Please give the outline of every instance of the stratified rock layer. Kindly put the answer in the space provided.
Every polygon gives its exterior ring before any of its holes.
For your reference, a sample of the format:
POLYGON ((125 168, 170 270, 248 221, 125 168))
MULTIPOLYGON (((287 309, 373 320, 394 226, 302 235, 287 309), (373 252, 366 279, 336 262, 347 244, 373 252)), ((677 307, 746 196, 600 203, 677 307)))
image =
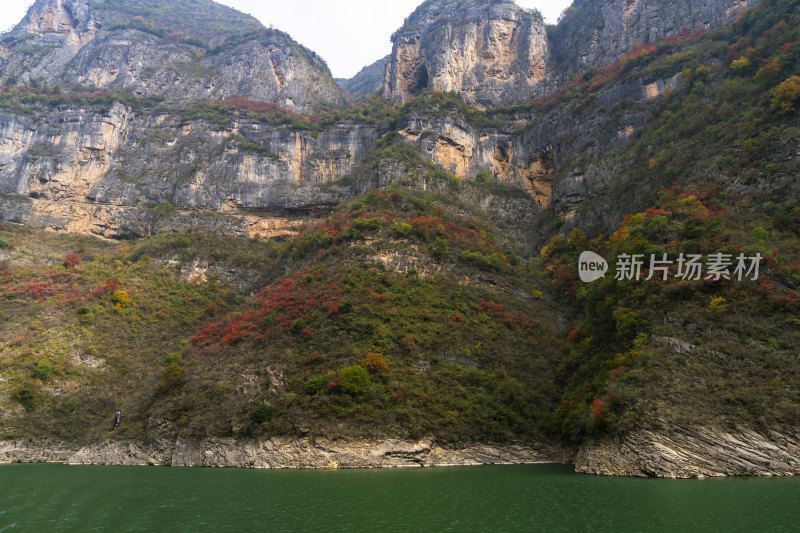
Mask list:
POLYGON ((579 450, 576 460, 576 471, 580 473, 617 476, 684 478, 726 476, 775 476, 800 474, 800 430, 793 428, 774 429, 760 432, 749 430, 725 431, 710 428, 687 426, 674 426, 666 430, 632 432, 617 440, 608 440, 587 444, 579 450))
POLYGON ((431 441, 375 440, 362 439, 349 441, 306 438, 296 440, 281 438, 246 441, 236 441, 232 439, 213 439, 194 441, 179 438, 174 441, 160 441, 151 443, 117 442, 112 441, 80 446, 48 442, 0 441, 0 463, 15 463, 57 462, 73 464, 198 466, 202 467, 277 468, 300 468, 317 469, 499 464, 511 463, 515 464, 565 461, 564 451, 545 445, 509 445, 505 446, 475 445, 462 448, 441 447, 431 441))
MULTIPOLYGON (((267 127, 261 123, 243 120, 224 128, 199 120, 186 122, 178 115, 141 113, 115 102, 107 112, 65 105, 35 119, 0 113, 0 192, 15 195, 0 197, 0 211, 10 220, 56 229, 107 236, 144 235, 156 232, 154 216, 179 215, 181 210, 193 213, 211 212, 238 217, 246 228, 224 231, 257 238, 293 233, 292 219, 341 202, 346 196, 336 189, 323 190, 318 186, 348 175, 378 138, 376 129, 344 121, 315 136, 309 131, 267 127), (164 203, 178 212, 153 211, 153 207, 164 203)), ((177 219, 160 230, 177 230, 194 225, 177 219)), ((214 226, 219 220, 212 217, 200 226, 214 226)))

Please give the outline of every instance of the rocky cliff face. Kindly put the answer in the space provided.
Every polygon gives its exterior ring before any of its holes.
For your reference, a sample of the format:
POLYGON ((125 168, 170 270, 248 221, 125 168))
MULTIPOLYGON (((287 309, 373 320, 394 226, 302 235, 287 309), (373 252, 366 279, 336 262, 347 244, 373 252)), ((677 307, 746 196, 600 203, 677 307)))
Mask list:
POLYGON ((448 0, 424 2, 407 20, 405 24, 392 36, 393 48, 386 74, 385 91, 388 96, 401 101, 418 94, 427 87, 460 92, 469 104, 478 107, 487 107, 529 99, 538 89, 546 74, 549 52, 544 23, 539 16, 518 7, 512 2, 489 2, 448 0))
POLYGON ((235 95, 268 102, 302 112, 309 112, 320 106, 344 103, 343 96, 323 61, 279 31, 266 29, 253 18, 210 2, 201 2, 190 7, 177 2, 167 9, 150 0, 131 8, 129 4, 112 0, 93 2, 86 0, 37 0, 25 17, 0 43, 0 82, 8 84, 78 84, 106 89, 125 90, 141 96, 164 96, 169 102, 196 99, 222 100, 235 95), (232 29, 219 28, 214 19, 225 21, 232 29))
POLYGON ((710 0, 694 1, 684 0, 665 2, 661 0, 575 0, 560 23, 548 33, 553 53, 553 74, 559 79, 614 62, 620 55, 631 51, 638 45, 671 37, 685 29, 712 28, 729 23, 744 9, 756 5, 757 0, 710 0))
MULTIPOLYGON (((489 172, 493 178, 524 190, 534 199, 538 215, 550 213, 563 218, 570 226, 579 222, 575 217, 579 207, 588 199, 595 197, 609 186, 614 171, 599 165, 593 158, 624 149, 631 137, 646 121, 646 105, 654 98, 680 85, 678 75, 645 83, 642 79, 615 86, 597 93, 598 105, 585 108, 579 112, 556 109, 539 115, 520 113, 507 116, 510 123, 507 127, 476 127, 464 118, 456 115, 432 117, 423 113, 415 114, 397 124, 398 133, 424 156, 457 176, 473 179, 483 172, 489 172), (626 102, 628 109, 623 113, 610 111, 621 102, 626 102)), ((608 214, 597 217, 597 213, 585 213, 585 218, 599 220, 601 226, 613 226, 619 221, 608 218, 608 214)))
POLYGON ((430 0, 421 5, 392 37, 393 49, 387 69, 384 90, 389 97, 403 101, 427 88, 459 92, 468 104, 478 107, 488 107, 521 102, 550 93, 562 82, 574 74, 612 63, 637 45, 674 36, 683 29, 712 28, 731 22, 740 11, 756 4, 757 0, 718 0, 667 2, 656 0, 576 0, 558 26, 546 28, 539 16, 519 8, 513 2, 497 1, 430 0))
MULTIPOLYGON (((319 208, 340 202, 346 192, 318 187, 347 175, 379 137, 375 129, 344 121, 315 136, 309 131, 269 127, 254 121, 239 121, 224 127, 197 120, 186 122, 179 115, 138 112, 116 102, 106 113, 67 105, 35 119, 0 113, 0 191, 13 194, 2 199, 6 218, 46 227, 110 236, 150 234, 156 230, 156 223, 183 214, 215 212, 222 217, 231 217, 237 233, 265 237, 291 232, 292 221, 307 216, 319 208)), ((183 224, 174 220, 176 230, 183 224)))
POLYGON ((655 431, 639 431, 627 434, 619 440, 608 440, 587 445, 579 451, 576 460, 576 471, 580 473, 620 476, 683 478, 733 476, 775 476, 800 474, 800 434, 796 428, 758 432, 750 430, 724 431, 708 428, 687 426, 655 431))

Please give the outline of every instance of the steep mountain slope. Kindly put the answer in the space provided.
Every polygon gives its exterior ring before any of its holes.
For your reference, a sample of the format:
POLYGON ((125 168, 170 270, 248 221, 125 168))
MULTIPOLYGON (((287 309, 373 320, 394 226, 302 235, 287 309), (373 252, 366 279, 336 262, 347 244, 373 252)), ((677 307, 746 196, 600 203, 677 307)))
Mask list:
POLYGON ((0 81, 6 84, 46 85, 75 84, 113 90, 125 90, 141 96, 161 96, 171 101, 194 99, 218 100, 238 96, 270 102, 288 108, 306 112, 343 102, 342 95, 324 62, 312 52, 302 47, 281 31, 265 29, 256 19, 208 0, 184 0, 177 2, 162 2, 155 0, 37 0, 21 23, 5 36, 0 45, 0 81))
POLYGON ((337 79, 336 81, 349 96, 352 99, 357 100, 365 97, 370 94, 378 92, 382 90, 384 82, 386 69, 390 56, 386 56, 365 67, 353 77, 349 79, 337 79))
POLYGON ((688 1, 665 2, 656 0, 575 0, 567 10, 563 19, 549 33, 556 73, 562 78, 612 63, 624 53, 628 53, 640 45, 673 37, 681 31, 702 28, 713 28, 730 23, 745 8, 755 6, 758 0, 688 1))

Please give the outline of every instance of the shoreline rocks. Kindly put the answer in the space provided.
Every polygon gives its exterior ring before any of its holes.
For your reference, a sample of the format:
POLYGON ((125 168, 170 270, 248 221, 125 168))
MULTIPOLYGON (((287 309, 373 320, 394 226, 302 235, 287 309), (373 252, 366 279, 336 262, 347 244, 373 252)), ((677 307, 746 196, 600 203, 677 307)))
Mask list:
POLYGON ((460 448, 441 446, 432 440, 368 439, 337 440, 309 437, 294 439, 279 437, 243 441, 227 438, 157 440, 149 442, 109 441, 87 444, 46 441, 0 441, 0 464, 19 463, 62 463, 71 465, 164 466, 265 469, 320 469, 383 468, 553 463, 574 464, 578 474, 624 477, 647 477, 679 479, 736 476, 772 477, 800 475, 800 428, 782 428, 759 432, 751 430, 728 431, 696 426, 674 426, 661 430, 640 430, 621 437, 591 441, 574 450, 553 444, 533 443, 504 445, 476 444, 460 448))
POLYGON ((51 442, 0 441, 0 463, 45 463, 53 462, 77 465, 111 465, 128 466, 141 465, 250 468, 259 469, 312 469, 459 466, 490 464, 517 464, 567 462, 568 454, 563 450, 546 445, 498 445, 478 444, 459 449, 442 447, 430 440, 408 441, 394 439, 378 440, 359 439, 349 441, 307 438, 299 439, 274 438, 248 441, 237 441, 231 438, 208 439, 200 441, 178 438, 174 442, 163 440, 146 443, 123 441, 109 441, 85 445, 51 442))
POLYGON ((663 430, 639 430, 616 439, 604 439, 583 445, 578 451, 576 458, 576 473, 613 476, 675 478, 695 478, 737 476, 788 476, 800 474, 800 428, 780 428, 762 432, 746 429, 732 431, 696 426, 672 426, 663 430))

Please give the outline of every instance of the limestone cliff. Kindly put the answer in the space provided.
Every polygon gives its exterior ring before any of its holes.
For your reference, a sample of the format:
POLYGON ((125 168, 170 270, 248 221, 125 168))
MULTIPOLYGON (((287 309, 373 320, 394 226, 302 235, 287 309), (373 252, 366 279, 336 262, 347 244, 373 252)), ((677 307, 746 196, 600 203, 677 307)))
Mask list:
POLYGON ((390 98, 405 100, 418 94, 426 87, 460 92, 469 104, 478 107, 487 107, 529 99, 538 89, 545 76, 550 53, 543 21, 539 15, 520 8, 510 1, 493 2, 447 0, 425 2, 407 19, 404 25, 392 36, 393 48, 386 74, 385 91, 390 98))
POLYGON ((171 101, 198 99, 220 100, 234 96, 248 97, 307 113, 320 106, 343 103, 343 94, 334 81, 324 61, 280 31, 264 28, 256 19, 206 0, 189 4, 182 2, 166 3, 148 0, 134 5, 117 0, 94 2, 87 0, 37 0, 21 23, 0 41, 0 82, 7 84, 78 84, 106 89, 125 90, 144 96, 160 95, 171 101))
POLYGON ((346 176, 379 136, 374 129, 350 122, 338 123, 316 136, 309 131, 267 127, 255 121, 234 122, 228 126, 211 125, 201 120, 185 121, 178 114, 137 112, 117 102, 105 112, 66 105, 36 119, 0 113, 0 192, 7 193, 1 201, 6 218, 38 226, 110 236, 142 235, 154 232, 157 219, 186 212, 210 211, 239 220, 245 229, 230 229, 253 237, 285 233, 289 221, 343 200, 343 193, 334 189, 322 190, 319 185, 346 176), (156 206, 169 206, 168 212, 156 206))
POLYGON ((384 91, 390 97, 403 102, 427 88, 459 92, 468 104, 478 107, 488 107, 521 102, 550 93, 570 76, 611 63, 638 45, 674 36, 683 29, 712 28, 731 22, 740 11, 756 4, 758 0, 717 0, 666 2, 655 0, 576 0, 557 26, 546 27, 538 14, 523 10, 510 1, 428 0, 412 13, 392 37, 393 47, 386 73, 384 91))

